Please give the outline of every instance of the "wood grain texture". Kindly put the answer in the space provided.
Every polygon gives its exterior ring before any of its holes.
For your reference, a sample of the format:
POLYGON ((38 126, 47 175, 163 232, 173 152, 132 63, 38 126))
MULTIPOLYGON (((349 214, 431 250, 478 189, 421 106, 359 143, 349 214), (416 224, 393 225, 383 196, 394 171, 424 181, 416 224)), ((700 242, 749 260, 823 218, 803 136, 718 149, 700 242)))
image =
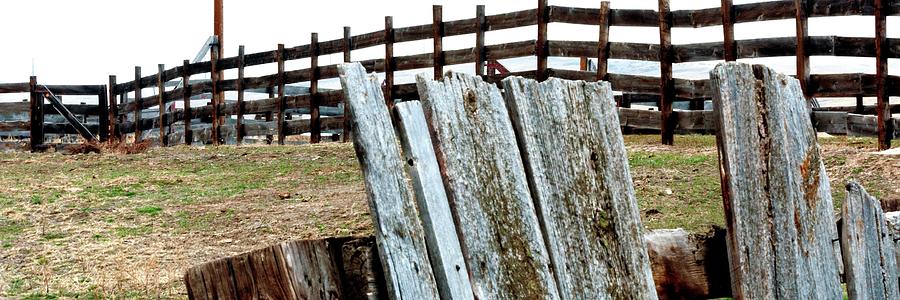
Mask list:
POLYGON ((470 75, 448 72, 441 81, 434 81, 429 77, 417 76, 417 85, 435 145, 435 150, 455 217, 476 296, 480 299, 556 299, 560 298, 549 264, 549 260, 533 201, 528 188, 527 178, 507 109, 498 88, 470 75))
POLYGON ((424 227, 429 256, 442 299, 473 299, 474 295, 451 211, 430 137, 422 106, 418 100, 398 103, 394 108, 394 113, 406 164, 407 171, 410 175, 420 218, 424 227))
POLYGON ((509 77, 503 81, 504 94, 525 164, 532 196, 535 202, 562 299, 594 299, 599 298, 622 299, 655 299, 656 295, 646 250, 642 237, 642 226, 612 90, 608 82, 569 81, 553 78, 543 82, 517 77, 509 77))
POLYGON ((416 208, 402 172, 403 168, 396 135, 391 123, 391 117, 385 104, 380 84, 376 77, 367 75, 361 64, 355 63, 339 65, 345 102, 350 106, 350 117, 352 121, 354 144, 365 180, 371 214, 375 228, 377 244, 388 287, 388 292, 392 299, 435 299, 439 296, 437 287, 427 253, 423 229, 416 213, 416 208))
POLYGON ((719 228, 707 233, 692 234, 680 229, 664 229, 652 231, 643 236, 647 246, 656 287, 656 292, 660 299, 711 299, 731 296, 730 281, 725 240, 726 230, 719 228))
POLYGON ((718 65, 711 73, 715 110, 719 127, 717 137, 728 240, 729 265, 732 271, 732 290, 736 298, 755 299, 839 299, 842 293, 838 275, 839 253, 833 242, 837 240, 829 183, 816 141, 816 133, 809 118, 810 110, 797 80, 764 67, 731 62, 718 65))
POLYGON ((898 284, 897 264, 892 231, 888 227, 879 201, 868 194, 862 186, 855 182, 851 182, 846 185, 847 195, 842 207, 841 238, 841 244, 847 289, 850 299, 900 299, 900 288, 898 284))

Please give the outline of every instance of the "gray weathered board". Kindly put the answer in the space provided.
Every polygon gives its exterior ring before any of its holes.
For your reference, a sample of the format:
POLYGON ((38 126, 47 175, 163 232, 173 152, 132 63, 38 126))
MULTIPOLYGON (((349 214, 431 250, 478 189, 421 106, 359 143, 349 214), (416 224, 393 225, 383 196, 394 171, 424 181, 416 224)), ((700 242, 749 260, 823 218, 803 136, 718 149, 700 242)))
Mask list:
MULTIPOLYGON (((895 237, 900 237, 900 212, 889 212, 885 214, 885 219, 889 230, 895 238, 893 243, 896 262, 900 263, 900 240, 895 237)), ((897 275, 900 276, 900 274, 897 275)))
POLYGON ((517 136, 532 194, 535 201, 561 297, 565 299, 656 299, 657 295, 643 238, 641 221, 612 90, 608 82, 567 81, 555 78, 539 83, 535 80, 518 77, 510 77, 503 80, 504 95, 517 136))
POLYGON ((442 172, 450 203, 456 213, 462 245, 468 264, 474 291, 478 299, 556 299, 560 298, 550 267, 550 263, 533 200, 530 194, 525 170, 516 141, 515 134, 499 88, 473 76, 450 72, 445 75, 443 81, 432 81, 430 76, 418 75, 417 84, 434 142, 435 152, 442 172))
POLYGON ((841 299, 842 290, 839 279, 839 254, 833 242, 837 240, 830 187, 810 119, 810 109, 797 80, 764 67, 738 63, 722 63, 711 72, 715 109, 719 126, 717 137, 728 237, 727 241, 730 265, 732 272, 732 290, 736 298, 753 299, 841 299))
POLYGON ((390 299, 435 299, 439 296, 432 269, 426 250, 426 244, 422 226, 420 222, 403 171, 403 166, 395 132, 391 122, 391 117, 385 104, 380 85, 376 77, 367 75, 362 65, 356 63, 339 65, 340 78, 343 88, 345 100, 349 108, 355 148, 365 180, 371 214, 375 228, 376 242, 384 270, 390 299))
POLYGON ((474 295, 454 222, 435 155, 421 103, 417 101, 411 101, 396 104, 394 110, 408 171, 411 177, 421 220, 424 226, 429 255, 442 300, 458 299, 473 299, 474 295))
POLYGON ((896 256, 894 252, 893 235, 886 222, 885 217, 878 200, 868 194, 862 186, 855 182, 850 182, 847 186, 847 196, 842 209, 842 238, 841 245, 843 256, 847 289, 850 299, 900 299, 900 289, 898 285, 896 256))

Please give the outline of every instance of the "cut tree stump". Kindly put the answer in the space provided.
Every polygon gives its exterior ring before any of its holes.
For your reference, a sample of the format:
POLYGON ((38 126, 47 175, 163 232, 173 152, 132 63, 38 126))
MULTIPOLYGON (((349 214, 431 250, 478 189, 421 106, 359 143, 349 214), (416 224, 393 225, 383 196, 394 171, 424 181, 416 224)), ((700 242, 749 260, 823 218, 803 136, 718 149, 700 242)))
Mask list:
POLYGON ((554 269, 561 298, 567 299, 657 299, 646 248, 643 239, 643 231, 612 89, 608 82, 571 81, 552 78, 542 83, 520 77, 509 77, 503 81, 504 95, 518 139, 532 196, 535 201, 552 265, 554 269))
POLYGON ((700 233, 692 234, 682 229, 664 229, 651 231, 644 236, 647 246, 657 292, 659 299, 707 299, 731 297, 729 268, 725 242, 725 229, 717 228, 706 234, 700 233))
POLYGON ((842 295, 839 273, 840 255, 835 243, 838 239, 829 184, 810 118, 811 110, 796 79, 773 71, 763 66, 729 62, 721 64, 711 72, 715 111, 719 125, 717 136, 723 195, 728 236, 727 242, 732 279, 732 288, 735 298, 752 299, 840 299, 842 295))
POLYGON ((477 299, 560 299, 559 292, 555 283, 534 203, 529 190, 527 178, 510 118, 499 88, 473 76, 448 72, 441 81, 433 81, 430 76, 418 75, 417 85, 434 142, 435 151, 441 170, 451 206, 454 210, 464 254, 468 263, 473 289, 477 299))
POLYGON ((884 214, 877 199, 869 195, 862 186, 855 182, 850 182, 847 186, 847 196, 842 209, 842 236, 841 245, 843 257, 847 288, 850 299, 900 299, 900 289, 898 285, 897 264, 892 231, 888 228, 884 214))
POLYGON ((369 206, 375 229, 376 241, 391 299, 435 299, 439 297, 438 290, 427 252, 423 228, 404 176, 402 159, 388 109, 385 105, 380 83, 376 77, 367 75, 362 65, 356 63, 339 65, 340 78, 344 93, 344 99, 349 107, 354 144, 366 184, 369 206))

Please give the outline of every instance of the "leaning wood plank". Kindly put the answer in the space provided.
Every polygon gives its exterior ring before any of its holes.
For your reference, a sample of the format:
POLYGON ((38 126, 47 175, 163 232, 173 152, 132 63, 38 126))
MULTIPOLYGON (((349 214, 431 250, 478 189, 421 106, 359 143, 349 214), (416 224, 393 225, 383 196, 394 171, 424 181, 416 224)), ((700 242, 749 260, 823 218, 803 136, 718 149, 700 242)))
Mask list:
POLYGON ((533 201, 529 191, 527 179, 508 112, 498 88, 470 75, 448 72, 441 81, 434 81, 422 75, 417 76, 417 86, 425 108, 432 137, 435 141, 435 151, 450 201, 454 211, 476 298, 483 299, 559 299, 559 293, 549 266, 549 260, 533 201))
MULTIPOLYGON (((888 226, 888 229, 895 238, 900 236, 900 212, 890 212, 885 214, 885 219, 888 226)), ((894 240, 894 245, 895 261, 900 262, 900 239, 896 239, 898 240, 894 240)), ((900 274, 897 275, 900 276, 900 274)))
POLYGON ((400 135, 409 174, 412 179, 418 210, 424 227, 429 254, 437 283, 442 299, 473 299, 473 292, 446 194, 432 144, 421 103, 417 101, 411 101, 396 104, 393 110, 398 121, 398 131, 400 135))
POLYGON ((842 238, 841 243, 847 288, 850 299, 900 299, 900 289, 897 278, 897 264, 894 249, 892 232, 888 228, 883 211, 878 200, 868 194, 862 186, 855 182, 850 182, 847 186, 847 196, 842 209, 842 238))
POLYGON ((642 226, 611 86, 608 82, 569 81, 553 78, 542 83, 520 77, 510 77, 503 80, 504 95, 517 136, 524 161, 532 196, 535 202, 562 299, 657 299, 646 248, 643 241, 642 226))
POLYGON ((396 136, 391 123, 391 117, 385 104, 379 81, 376 77, 367 75, 362 65, 356 63, 339 65, 340 77, 344 93, 344 98, 349 107, 355 149, 365 178, 371 213, 375 227, 376 239, 388 287, 388 293, 392 299, 437 299, 438 291, 427 253, 424 232, 407 186, 396 136))
POLYGON ((842 291, 839 280, 839 254, 833 243, 837 238, 830 187, 810 119, 810 111, 797 80, 763 67, 737 63, 723 63, 711 72, 715 109, 719 125, 717 137, 728 240, 729 265, 732 271, 732 290, 736 298, 753 299, 840 299, 842 291))

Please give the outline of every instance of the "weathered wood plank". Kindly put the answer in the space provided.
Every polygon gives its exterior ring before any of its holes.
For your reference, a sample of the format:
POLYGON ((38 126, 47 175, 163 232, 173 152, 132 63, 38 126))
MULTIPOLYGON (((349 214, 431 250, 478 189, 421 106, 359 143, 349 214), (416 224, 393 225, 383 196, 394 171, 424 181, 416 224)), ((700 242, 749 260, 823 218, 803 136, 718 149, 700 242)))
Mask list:
POLYGON ((504 94, 524 161, 532 196, 535 200, 561 297, 565 299, 607 298, 612 299, 657 299, 646 249, 642 237, 642 225, 612 91, 608 82, 565 81, 553 77, 542 83, 519 77, 509 77, 503 81, 504 94))
POLYGON ((727 297, 731 297, 730 278, 725 241, 725 230, 719 229, 706 233, 691 234, 681 229, 670 230, 665 229, 652 231, 643 236, 647 246, 657 292, 659 299, 707 299, 727 297))
POLYGON ((842 207, 841 243, 847 288, 850 299, 900 299, 900 288, 898 284, 897 264, 892 231, 888 227, 881 205, 878 200, 868 194, 862 186, 855 182, 851 182, 846 185, 847 195, 842 207))
POLYGON ((345 102, 350 106, 350 115, 353 125, 355 147, 366 182, 370 208, 377 238, 378 250, 385 272, 389 295, 394 299, 436 299, 439 295, 432 269, 428 258, 425 239, 422 226, 419 220, 404 177, 400 171, 403 167, 399 150, 395 142, 397 138, 391 123, 391 117, 385 104, 380 84, 376 77, 366 75, 365 70, 359 63, 339 65, 345 102))
POLYGON ((339 269, 333 257, 333 250, 326 241, 322 240, 314 241, 301 241, 287 242, 280 245, 284 254, 286 269, 293 288, 298 299, 318 300, 331 299, 343 299, 340 281, 339 269))
POLYGON ((816 133, 809 118, 810 110, 797 80, 764 67, 730 62, 718 65, 711 73, 715 109, 719 126, 717 137, 728 234, 729 265, 732 271, 732 290, 736 298, 757 299, 838 299, 842 293, 838 275, 839 255, 833 243, 837 238, 829 183, 816 141, 816 133))
POLYGON ((432 137, 435 141, 435 150, 448 193, 456 217, 476 299, 556 299, 560 297, 549 266, 549 260, 532 198, 529 192, 526 175, 508 112, 498 88, 470 75, 448 72, 440 82, 421 76, 417 76, 417 85, 429 122, 432 137))
POLYGON ((404 159, 407 163, 407 171, 411 177, 419 214, 424 227, 429 256, 442 299, 473 299, 474 295, 451 212, 429 133, 421 103, 417 101, 397 103, 394 109, 400 140, 404 151, 404 159))

